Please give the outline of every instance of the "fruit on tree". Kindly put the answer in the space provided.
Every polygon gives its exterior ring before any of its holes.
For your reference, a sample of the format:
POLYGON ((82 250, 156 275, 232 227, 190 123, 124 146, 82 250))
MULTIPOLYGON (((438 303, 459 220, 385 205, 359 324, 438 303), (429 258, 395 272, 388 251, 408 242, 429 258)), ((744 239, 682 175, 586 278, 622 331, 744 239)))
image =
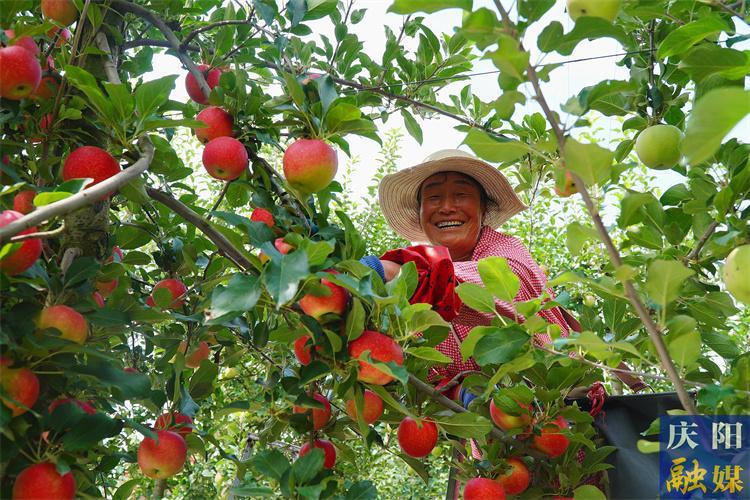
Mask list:
POLYGON ((330 184, 336 174, 338 163, 336 151, 321 139, 298 139, 287 148, 283 157, 283 169, 286 180, 294 189, 304 193, 315 193, 324 189, 330 184))
POLYGON ((66 28, 61 29, 56 26, 47 31, 47 35, 50 39, 54 40, 59 32, 59 37, 57 37, 57 41, 55 42, 55 46, 59 48, 70 40, 71 36, 70 30, 66 28))
POLYGON ((590 294, 586 294, 583 299, 583 304, 588 307, 594 307, 596 304, 596 297, 590 294))
POLYGON ((27 214, 34 210, 33 200, 36 195, 35 191, 31 190, 25 190, 18 193, 14 196, 13 203, 13 210, 22 214, 27 214))
POLYGON ((494 423, 503 430, 508 431, 515 429, 520 429, 528 427, 531 423, 530 407, 523 403, 517 402, 520 409, 519 415, 512 415, 505 412, 497 406, 495 404, 494 400, 491 400, 490 405, 490 415, 494 423))
POLYGON ((186 341, 181 341, 178 350, 185 355, 185 365, 189 368, 198 368, 203 360, 208 359, 211 353, 209 345, 206 341, 200 341, 197 348, 188 351, 188 346, 186 341))
POLYGON ((52 98, 57 94, 60 84, 56 76, 49 75, 47 76, 42 76, 39 86, 36 89, 31 95, 31 97, 44 100, 52 98))
POLYGON ((560 197, 569 197, 579 191, 577 188, 570 171, 566 170, 556 176, 554 190, 556 194, 560 197))
POLYGON ((310 336, 305 335, 296 339, 293 346, 296 357, 300 364, 304 366, 308 365, 311 361, 311 346, 306 343, 310 340, 310 336))
POLYGON ((75 22, 78 16, 78 11, 73 0, 41 0, 41 10, 44 17, 56 21, 64 26, 68 26, 74 22, 75 22))
POLYGON ((178 473, 183 467, 187 457, 187 446, 183 437, 174 432, 166 430, 156 430, 157 440, 146 437, 140 443, 137 454, 137 458, 140 469, 147 477, 158 479, 166 479, 178 473))
POLYGON ((679 161, 681 157, 680 147, 683 139, 683 132, 678 128, 671 125, 660 124, 651 126, 642 131, 638 136, 635 143, 635 150, 638 157, 643 164, 650 168, 660 170, 669 169, 675 166, 679 161))
POLYGON ((560 416, 556 419, 543 426, 540 436, 535 435, 533 439, 534 447, 538 450, 546 454, 548 457, 553 458, 560 456, 565 452, 569 444, 569 439, 560 432, 561 429, 569 428, 568 423, 560 416))
MULTIPOLYGON (((203 93, 196 79, 192 73, 188 73, 186 77, 185 84, 186 90, 191 99, 197 103, 206 105, 208 102, 208 96, 203 93)), ((200 64, 196 67, 203 75, 210 89, 212 89, 218 86, 222 70, 217 68, 211 68, 205 64, 200 64)))
POLYGON ((71 500, 75 497, 76 487, 75 480, 71 471, 61 475, 54 464, 50 462, 42 462, 30 466, 19 473, 13 486, 12 496, 13 500, 36 500, 40 499, 71 500))
POLYGON ((567 0, 567 10, 570 16, 574 21, 583 16, 602 18, 610 22, 614 21, 620 9, 621 0, 567 0))
POLYGON ((10 41, 9 45, 14 46, 19 46, 24 48, 30 52, 36 57, 40 54, 40 50, 38 46, 31 36, 25 35, 15 38, 15 31, 11 29, 6 29, 5 34, 10 41))
POLYGON ((182 281, 172 278, 168 278, 158 282, 153 288, 150 297, 148 297, 146 301, 147 305, 154 307, 156 304, 154 297, 154 293, 158 290, 165 289, 170 292, 172 299, 171 303, 166 307, 169 309, 178 309, 184 304, 185 298, 184 296, 187 292, 187 288, 182 281))
POLYGON ((279 237, 274 242, 274 247, 282 254, 287 254, 296 248, 292 245, 285 242, 283 237, 279 237))
POLYGON ((331 313, 339 315, 343 314, 348 303, 349 295, 345 289, 325 279, 321 279, 321 284, 330 290, 330 295, 324 296, 316 296, 312 294, 307 294, 299 300, 299 305, 304 313, 315 318, 316 320, 320 320, 323 315, 331 313))
POLYGON ((192 418, 177 411, 169 413, 165 413, 159 416, 155 421, 154 428, 161 430, 169 430, 175 432, 184 437, 193 432, 192 426, 193 422, 192 418))
MULTIPOLYGON (((40 256, 42 251, 42 244, 41 240, 34 238, 23 240, 16 250, 0 259, 0 270, 10 276, 17 275, 24 272, 32 266, 40 256)), ((22 218, 23 214, 14 210, 5 210, 0 215, 0 228, 5 226, 16 220, 22 218)), ((20 235, 36 233, 37 229, 36 226, 18 233, 20 235)))
MULTIPOLYGON (((324 451, 324 468, 330 469, 334 466, 336 459, 336 450, 334 446, 330 441, 323 439, 314 440, 313 446, 324 451)), ((308 440, 300 447, 299 454, 300 457, 305 455, 310 452, 312 448, 308 440)))
POLYGON ((750 305, 750 277, 746 273, 750 273, 750 243, 734 248, 727 257, 723 271, 723 280, 727 289, 735 299, 746 304, 750 305))
POLYGON ((82 146, 73 151, 68 157, 63 165, 62 174, 64 182, 73 179, 89 178, 94 179, 86 187, 90 187, 103 181, 115 175, 121 171, 120 165, 115 158, 106 151, 96 146, 82 146))
POLYGON ((461 384, 457 384, 453 385, 450 389, 444 389, 445 386, 453 381, 453 377, 444 377, 436 384, 435 389, 446 397, 457 402, 459 397, 461 388, 461 384))
POLYGON ((331 415, 331 406, 329 401, 321 394, 317 393, 312 396, 315 400, 323 404, 324 408, 310 408, 297 405, 294 405, 293 409, 293 413, 300 414, 306 414, 312 412, 313 429, 317 431, 323 428, 329 422, 331 415))
MULTIPOLYGON (((375 393, 369 390, 365 390, 363 396, 363 404, 362 419, 368 424, 372 424, 378 420, 383 412, 384 407, 383 400, 375 393)), ((357 420, 357 411, 355 399, 351 399, 346 402, 346 411, 350 418, 355 421, 357 420)))
POLYGON ((502 485, 498 481, 491 479, 478 477, 469 480, 464 487, 464 500, 505 500, 506 496, 506 493, 502 485))
POLYGON ((427 418, 418 421, 409 417, 405 417, 398 426, 397 438, 401 449, 405 454, 415 458, 421 458, 427 456, 436 445, 438 438, 438 430, 436 425, 431 419, 427 418))
POLYGON ((114 262, 116 263, 120 263, 124 260, 124 255, 122 251, 119 246, 115 245, 112 249, 112 254, 105 260, 105 264, 109 264, 114 262))
POLYGON ((531 476, 529 471, 524 462, 518 458, 514 457, 507 460, 510 470, 495 479, 503 486, 506 494, 513 495, 518 495, 527 489, 531 480, 531 476))
POLYGON ((52 401, 48 408, 49 414, 53 413, 55 409, 62 405, 67 404, 73 404, 77 406, 87 414, 92 415, 96 413, 96 409, 90 404, 76 399, 68 398, 63 398, 52 401))
POLYGON ((79 344, 83 344, 86 340, 88 336, 88 324, 86 319, 78 312, 69 306, 63 305, 46 306, 40 313, 36 321, 36 325, 39 330, 44 330, 50 328, 56 329, 61 333, 60 337, 79 344))
POLYGON ((119 280, 114 279, 107 281, 96 281, 95 286, 96 290, 100 293, 103 298, 107 298, 118 286, 119 280))
POLYGON ((24 413, 35 404, 39 396, 40 386, 38 378, 29 368, 12 368, 8 359, 4 358, 0 364, 0 385, 5 393, 9 397, 0 396, 0 399, 4 405, 10 408, 14 417, 18 416, 24 413))
POLYGON ((99 308, 104 308, 105 306, 105 302, 103 297, 98 291, 94 291, 92 294, 92 298, 99 308))
POLYGON ((263 208, 255 208, 251 214, 250 219, 251 221, 260 222, 264 223, 270 228, 274 227, 275 223, 273 216, 270 211, 263 208))
POLYGON ((208 142, 203 150, 202 159, 204 167, 211 176, 217 179, 224 180, 233 180, 239 177, 248 166, 248 154, 243 144, 239 141, 231 137, 218 137, 208 142))
MULTIPOLYGON (((370 330, 365 330, 358 338, 350 342, 348 346, 349 355, 353 358, 357 358, 368 350, 371 359, 382 363, 393 362, 399 366, 403 365, 403 352, 400 346, 393 338, 378 332, 370 330)), ((361 382, 379 385, 384 385, 394 380, 393 376, 384 372, 367 362, 360 360, 357 378, 361 382)))
POLYGON ((0 48, 0 97, 12 100, 20 100, 30 95, 40 85, 42 74, 41 66, 35 55, 25 48, 18 45, 0 48))
POLYGON ((195 128, 195 135, 201 143, 206 143, 218 137, 233 137, 233 117, 227 112, 219 107, 211 106, 206 108, 197 114, 196 119, 205 123, 206 127, 201 127, 195 128))

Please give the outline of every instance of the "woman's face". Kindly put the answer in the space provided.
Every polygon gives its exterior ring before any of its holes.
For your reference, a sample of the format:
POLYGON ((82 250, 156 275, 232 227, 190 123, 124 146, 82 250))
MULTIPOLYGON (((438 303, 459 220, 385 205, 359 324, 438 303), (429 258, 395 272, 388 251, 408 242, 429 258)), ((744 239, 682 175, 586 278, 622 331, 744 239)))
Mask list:
POLYGON ((422 229, 432 244, 447 247, 454 261, 469 260, 478 240, 484 211, 480 188, 472 178, 457 172, 442 172, 428 177, 420 187, 420 221, 422 229))

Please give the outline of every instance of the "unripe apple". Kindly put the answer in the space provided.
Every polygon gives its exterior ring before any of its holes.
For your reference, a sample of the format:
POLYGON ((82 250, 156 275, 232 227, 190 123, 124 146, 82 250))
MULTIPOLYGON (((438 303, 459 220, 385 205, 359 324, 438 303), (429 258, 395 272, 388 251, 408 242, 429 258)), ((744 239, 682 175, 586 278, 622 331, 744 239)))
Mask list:
POLYGON ((669 169, 675 166, 679 161, 681 157, 680 149, 683 138, 683 134, 681 130, 674 126, 661 124, 651 126, 642 131, 638 136, 635 143, 635 151, 641 162, 648 167, 659 170, 669 169))
POLYGON ((398 426, 397 438, 401 449, 405 454, 415 458, 421 458, 427 456, 436 445, 438 438, 438 430, 436 425, 431 419, 427 418, 423 419, 419 422, 409 417, 405 417, 398 426))
POLYGON ((570 16, 574 21, 583 16, 602 18, 610 22, 614 21, 620 9, 621 0, 567 0, 567 9, 570 16))
POLYGON ((12 500, 37 500, 42 499, 71 500, 75 497, 76 489, 75 480, 71 472, 60 475, 55 465, 49 462, 42 462, 30 466, 23 470, 17 477, 13 486, 12 500))
POLYGON ((158 441, 147 437, 143 439, 138 448, 137 458, 140 469, 147 477, 158 479, 166 479, 178 473, 183 467, 187 457, 187 446, 184 438, 175 432, 164 430, 156 430, 158 441))
POLYGON ((46 100, 50 99, 56 96, 60 85, 58 78, 54 75, 42 76, 39 86, 31 95, 32 98, 46 100))
POLYGON ((513 457, 507 460, 510 470, 503 474, 497 477, 497 481, 503 486, 506 494, 513 495, 518 495, 527 489, 531 480, 531 476, 529 471, 524 462, 518 458, 513 457))
POLYGON ((55 409, 62 405, 67 404, 73 404, 77 406, 87 414, 92 415, 96 413, 96 409, 90 404, 76 399, 66 398, 63 398, 52 401, 48 407, 48 411, 51 415, 55 409))
MULTIPOLYGON (((0 259, 0 271, 5 272, 8 276, 12 276, 20 274, 24 272, 32 266, 40 256, 42 251, 42 243, 40 239, 32 238, 23 241, 17 249, 12 253, 0 259)), ((23 214, 13 210, 5 210, 0 215, 0 228, 5 226, 16 220, 22 218, 23 214)), ((19 233, 20 235, 36 233, 38 228, 33 227, 19 233)))
POLYGON ((583 304, 588 307, 594 307, 596 304, 596 297, 590 294, 586 294, 583 299, 583 304))
POLYGON ((43 308, 37 319, 36 324, 38 330, 44 330, 50 328, 57 329, 61 334, 62 338, 81 344, 85 342, 88 336, 88 325, 87 321, 80 313, 68 306, 64 305, 55 305, 43 308))
POLYGON ((22 47, 31 52, 34 57, 38 57, 40 50, 38 46, 31 36, 25 35, 15 38, 15 31, 11 29, 8 29, 4 31, 6 35, 9 39, 9 46, 18 46, 22 47))
MULTIPOLYGON (((323 439, 319 439, 314 441, 313 447, 322 449, 324 453, 324 468, 330 469, 334 466, 336 459, 336 450, 334 446, 330 441, 323 439)), ((305 455, 310 452, 312 448, 308 440, 300 447, 299 454, 300 457, 305 455)))
POLYGON ((13 201, 13 210, 22 214, 27 214, 34 210, 33 200, 36 195, 35 191, 31 190, 24 190, 15 195, 13 201))
POLYGON ((0 365, 0 385, 9 398, 0 396, 0 399, 4 405, 11 409, 13 418, 27 412, 27 408, 33 407, 39 397, 40 386, 38 378, 32 371, 27 368, 11 368, 9 360, 5 359, 0 365))
POLYGON ((495 405, 494 400, 491 400, 490 405, 490 414, 493 421, 497 426, 506 431, 528 427, 531 423, 530 407, 528 405, 518 402, 518 404, 521 410, 519 415, 511 415, 505 412, 495 405))
POLYGON ((293 409, 293 413, 298 414, 309 414, 312 410, 312 416, 313 430, 317 431, 326 426, 331 416, 331 406, 329 401, 322 394, 316 393, 313 398, 324 405, 324 408, 310 408, 297 405, 294 405, 293 409))
POLYGON ((560 197, 568 197, 579 191, 572 176, 570 171, 565 170, 563 175, 556 175, 554 190, 556 194, 560 197))
POLYGON ((327 287, 332 293, 327 296, 316 296, 308 293, 299 300, 299 305, 304 313, 315 318, 316 320, 320 320, 323 315, 331 313, 341 315, 345 312, 349 298, 349 293, 343 288, 325 279, 321 279, 321 284, 327 287))
POLYGON ((156 420, 154 426, 155 429, 164 430, 169 430, 175 432, 184 437, 193 432, 192 426, 193 422, 192 418, 179 412, 172 412, 170 413, 165 413, 159 416, 156 420))
POLYGON ((274 228, 275 222, 273 216, 270 211, 263 208, 255 208, 251 214, 250 219, 252 221, 258 222, 262 222, 270 228, 274 228))
POLYGON ((170 292, 173 300, 167 308, 170 309, 178 309, 184 304, 185 298, 184 296, 188 291, 186 286, 178 279, 169 278, 160 281, 153 287, 151 295, 146 301, 147 305, 154 307, 156 304, 154 300, 154 291, 161 289, 165 289, 170 292))
MULTIPOLYGON (((349 355, 353 358, 357 358, 367 350, 372 360, 384 363, 393 362, 399 366, 403 365, 403 352, 399 344, 392 338, 381 333, 369 330, 365 330, 358 338, 349 343, 348 349, 349 355)), ((358 361, 359 365, 357 380, 366 383, 377 385, 384 385, 394 380, 394 377, 384 372, 365 361, 358 361)))
POLYGON ((487 478, 478 477, 468 480, 464 488, 464 500, 505 500, 506 496, 505 490, 500 482, 487 478))
MULTIPOLYGON (((362 419, 368 424, 372 424, 378 420, 382 414, 384 407, 383 400, 375 393, 369 390, 365 390, 363 394, 363 406, 362 419)), ((357 420, 357 411, 355 399, 351 399, 346 402, 346 411, 350 418, 355 421, 357 420)))
POLYGON ((205 123, 206 127, 195 128, 195 135, 201 143, 206 143, 218 137, 233 137, 233 117, 227 112, 220 107, 211 106, 203 110, 197 114, 196 119, 205 123))
POLYGON ((533 438, 534 446, 536 449, 544 453, 550 458, 554 458, 563 454, 569 446, 569 439, 560 432, 561 429, 565 429, 569 427, 568 423, 560 416, 555 420, 547 424, 543 427, 540 435, 533 438))
POLYGON ((44 17, 56 21, 64 26, 68 26, 75 22, 78 17, 78 11, 73 0, 41 0, 41 9, 44 17))
POLYGON ((310 336, 305 335, 296 339, 294 343, 294 349, 295 355, 300 364, 304 366, 308 365, 311 361, 311 346, 305 344, 310 340, 310 336))
MULTIPOLYGON (((188 73, 185 82, 186 90, 191 99, 197 103, 206 105, 208 102, 208 96, 204 95, 195 77, 190 73, 188 73)), ((222 70, 217 68, 211 68, 205 64, 200 64, 196 67, 203 75, 210 89, 212 89, 218 86, 222 70)))
POLYGON ((239 177, 248 166, 248 154, 243 144, 239 141, 231 137, 218 137, 208 142, 203 151, 202 158, 203 164, 208 173, 214 178, 222 180, 233 180, 239 177))
POLYGON ((315 193, 324 189, 330 184, 336 174, 338 162, 336 151, 322 140, 318 139, 299 139, 287 148, 283 157, 283 169, 286 180, 293 188, 303 193, 315 193))
POLYGON ((27 49, 18 45, 0 48, 0 97, 12 100, 20 100, 30 95, 40 85, 42 74, 41 65, 36 57, 27 49))
POLYGON ((185 365, 189 368, 198 368, 203 360, 208 359, 211 352, 207 342, 205 341, 200 341, 197 348, 190 350, 188 355, 188 346, 186 341, 181 341, 178 350, 185 355, 185 365))
POLYGON ((71 152, 63 165, 62 174, 64 182, 73 179, 89 178, 94 179, 86 187, 90 187, 103 181, 117 174, 121 171, 121 167, 115 158, 106 151, 100 148, 93 146, 82 146, 71 152))
POLYGON ((727 257, 723 271, 723 278, 725 286, 735 299, 746 304, 750 305, 750 277, 745 272, 750 273, 750 244, 746 244, 735 248, 727 257))

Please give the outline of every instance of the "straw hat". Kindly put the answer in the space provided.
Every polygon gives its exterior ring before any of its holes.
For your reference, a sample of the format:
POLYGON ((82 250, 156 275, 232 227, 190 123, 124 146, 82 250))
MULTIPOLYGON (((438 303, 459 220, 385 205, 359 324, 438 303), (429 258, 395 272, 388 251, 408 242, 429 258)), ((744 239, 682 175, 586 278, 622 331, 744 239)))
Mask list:
POLYGON ((401 236, 412 242, 429 242, 421 227, 419 216, 420 207, 417 198, 420 186, 427 178, 436 173, 451 171, 460 172, 473 178, 483 187, 488 197, 488 201, 483 225, 496 229, 513 216, 527 208, 521 201, 506 178, 498 169, 468 153, 457 149, 445 149, 433 153, 418 165, 384 176, 379 187, 379 202, 383 213, 390 226, 401 236))

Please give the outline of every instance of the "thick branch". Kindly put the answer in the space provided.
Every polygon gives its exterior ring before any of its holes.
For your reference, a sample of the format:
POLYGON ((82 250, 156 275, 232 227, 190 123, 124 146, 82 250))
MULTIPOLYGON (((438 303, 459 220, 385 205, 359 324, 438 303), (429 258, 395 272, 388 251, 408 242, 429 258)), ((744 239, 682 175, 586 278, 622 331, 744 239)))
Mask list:
POLYGON ((130 167, 111 177, 93 186, 60 201, 38 208, 32 212, 0 229, 0 244, 6 243, 12 237, 25 230, 38 225, 52 218, 67 214, 80 208, 94 203, 109 195, 134 179, 147 170, 153 158, 154 152, 153 144, 145 136, 138 141, 142 154, 138 161, 130 167))

